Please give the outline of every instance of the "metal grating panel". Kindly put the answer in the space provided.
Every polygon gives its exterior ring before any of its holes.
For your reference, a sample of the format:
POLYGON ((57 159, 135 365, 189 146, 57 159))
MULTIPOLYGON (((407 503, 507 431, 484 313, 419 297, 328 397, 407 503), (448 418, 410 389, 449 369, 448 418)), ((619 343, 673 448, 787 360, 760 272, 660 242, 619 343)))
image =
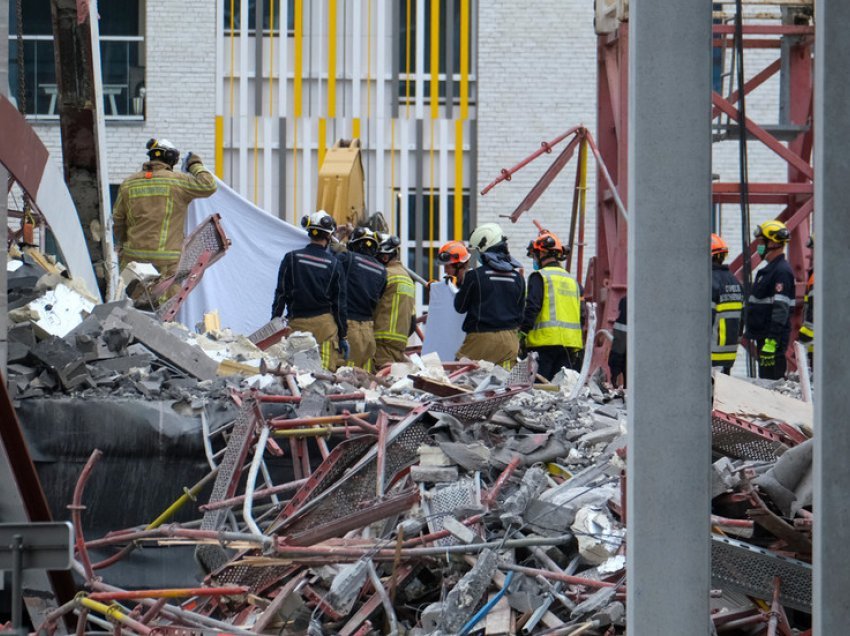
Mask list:
MULTIPOLYGON (((254 438, 259 413, 257 404, 253 400, 245 402, 241 408, 231 432, 208 503, 220 501, 234 495, 249 448, 254 438)), ((227 553, 222 547, 214 545, 198 545, 195 551, 195 556, 208 571, 215 571, 227 562, 227 553)), ((201 524, 201 530, 218 530, 223 526, 229 510, 222 508, 205 512, 201 524)))
POLYGON ((517 363, 513 368, 508 379, 507 385, 511 387, 516 386, 533 385, 538 366, 536 358, 536 354, 532 353, 525 359, 517 363))
POLYGON ((782 605, 806 612, 811 613, 812 593, 812 566, 804 562, 784 557, 740 541, 724 537, 712 536, 712 580, 714 586, 744 593, 770 602, 772 598, 774 577, 778 576, 781 580, 780 601, 782 605))
MULTIPOLYGON (((475 482, 471 477, 464 477, 455 483, 432 489, 427 496, 420 499, 426 509, 429 531, 433 533, 443 530, 445 516, 451 514, 459 508, 477 507, 480 503, 475 482)), ((434 541, 435 546, 446 546, 459 543, 453 535, 434 541)))
POLYGON ((793 445, 789 439, 771 432, 763 427, 719 411, 714 411, 712 415, 712 448, 716 451, 733 458, 757 461, 774 461, 793 445))
POLYGON ((461 420, 472 422, 487 419, 504 403, 521 393, 528 390, 530 386, 526 384, 509 388, 466 394, 444 398, 433 399, 429 404, 430 411, 444 412, 452 415, 461 420))
POLYGON ((242 563, 236 563, 225 568, 214 576, 217 585, 224 586, 243 586, 248 587, 251 594, 258 594, 279 581, 293 571, 293 567, 289 565, 250 565, 242 563))
POLYGON ((197 261, 204 252, 209 252, 211 256, 208 265, 210 265, 219 259, 229 247, 229 242, 220 224, 220 215, 216 214, 208 217, 188 236, 183 246, 180 260, 175 274, 176 282, 179 282, 189 274, 197 261))
MULTIPOLYGON (((290 522, 284 524, 284 529, 278 533, 294 534, 306 531, 315 526, 334 521, 357 511, 361 503, 375 499, 377 478, 377 455, 374 451, 369 458, 317 499, 315 504, 302 514, 297 516, 290 522)), ((413 464, 418 458, 417 449, 428 438, 427 429, 423 423, 416 421, 408 426, 387 445, 385 463, 385 483, 389 483, 396 474, 413 464)))

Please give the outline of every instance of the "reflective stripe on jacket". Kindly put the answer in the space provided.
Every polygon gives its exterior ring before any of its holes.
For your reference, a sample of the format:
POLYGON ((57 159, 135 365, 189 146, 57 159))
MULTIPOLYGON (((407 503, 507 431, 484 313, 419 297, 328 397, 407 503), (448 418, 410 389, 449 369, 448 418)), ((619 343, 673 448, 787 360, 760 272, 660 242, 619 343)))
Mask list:
POLYGON ((770 338, 777 340, 782 352, 787 345, 790 329, 791 309, 795 304, 795 281, 793 273, 784 255, 780 255, 757 272, 748 301, 746 335, 751 340, 770 338))
POLYGON ((387 276, 386 287, 375 311, 374 322, 374 332, 375 340, 393 342, 403 346, 407 344, 410 331, 411 321, 415 313, 415 290, 414 283, 402 264, 398 261, 394 261, 387 265, 387 276))
POLYGON ((582 349, 581 314, 580 293, 578 284, 574 278, 562 268, 557 266, 547 266, 531 275, 541 275, 544 283, 542 307, 527 337, 527 347, 560 346, 576 349, 582 349))
POLYGON ((728 266, 713 264, 712 269, 712 337, 711 360, 715 365, 724 366, 733 364, 736 358, 740 331, 743 306, 743 291, 740 282, 729 270, 728 266))
POLYGON ((185 232, 185 224, 188 207, 193 199, 209 197, 217 190, 217 184, 213 176, 198 159, 189 169, 191 173, 178 173, 161 160, 144 163, 143 170, 130 176, 121 184, 113 210, 114 232, 116 240, 121 244, 121 255, 123 260, 134 260, 145 262, 152 260, 175 260, 180 258, 185 232))
POLYGON ((804 320, 799 332, 799 340, 806 345, 806 350, 813 353, 814 337, 814 274, 812 273, 809 278, 807 285, 806 293, 804 297, 804 320))

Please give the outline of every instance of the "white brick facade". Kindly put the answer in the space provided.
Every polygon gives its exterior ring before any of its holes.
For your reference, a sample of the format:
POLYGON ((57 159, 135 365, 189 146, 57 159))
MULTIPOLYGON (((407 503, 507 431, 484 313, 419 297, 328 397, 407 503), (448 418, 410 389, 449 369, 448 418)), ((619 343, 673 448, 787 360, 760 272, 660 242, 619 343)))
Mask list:
MULTIPOLYGON (((207 0, 182 0, 178 2, 165 2, 150 0, 146 3, 145 19, 146 83, 146 121, 106 121, 109 182, 116 185, 139 168, 146 157, 145 143, 152 137, 168 138, 182 151, 194 151, 211 167, 214 159, 214 93, 216 72, 215 49, 216 12, 214 3, 207 0)), ((61 168, 61 148, 59 122, 37 122, 33 126, 61 168)))

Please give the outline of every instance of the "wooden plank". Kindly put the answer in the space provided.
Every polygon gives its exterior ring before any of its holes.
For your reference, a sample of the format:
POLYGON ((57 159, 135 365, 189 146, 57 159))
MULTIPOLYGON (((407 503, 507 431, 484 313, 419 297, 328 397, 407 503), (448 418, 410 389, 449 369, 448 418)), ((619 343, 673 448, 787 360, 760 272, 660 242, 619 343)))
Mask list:
MULTIPOLYGON (((485 627, 485 635, 498 636, 509 636, 516 633, 515 626, 514 616, 509 604, 507 598, 503 596, 486 616, 485 627)), ((491 599, 497 594, 493 593, 489 598, 491 599)))
POLYGON ((746 381, 717 372, 714 376, 714 409, 750 420, 755 418, 766 419, 774 419, 800 426, 810 437, 813 432, 813 408, 812 404, 766 389, 746 381))

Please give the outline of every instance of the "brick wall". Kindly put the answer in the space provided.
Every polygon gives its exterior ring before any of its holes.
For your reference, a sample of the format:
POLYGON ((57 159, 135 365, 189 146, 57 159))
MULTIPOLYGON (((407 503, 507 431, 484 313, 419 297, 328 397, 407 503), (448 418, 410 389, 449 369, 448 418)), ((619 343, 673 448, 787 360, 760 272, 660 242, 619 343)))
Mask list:
MULTIPOLYGON (((181 151, 192 151, 200 155, 211 168, 214 161, 214 131, 215 43, 216 11, 215 2, 207 0, 182 0, 178 2, 167 2, 163 0, 149 0, 146 4, 146 118, 144 122, 106 121, 108 171, 110 183, 117 184, 132 172, 139 170, 142 162, 146 160, 145 143, 152 137, 169 138, 181 151)), ((57 121, 33 125, 61 168, 61 148, 59 126, 57 121)))

